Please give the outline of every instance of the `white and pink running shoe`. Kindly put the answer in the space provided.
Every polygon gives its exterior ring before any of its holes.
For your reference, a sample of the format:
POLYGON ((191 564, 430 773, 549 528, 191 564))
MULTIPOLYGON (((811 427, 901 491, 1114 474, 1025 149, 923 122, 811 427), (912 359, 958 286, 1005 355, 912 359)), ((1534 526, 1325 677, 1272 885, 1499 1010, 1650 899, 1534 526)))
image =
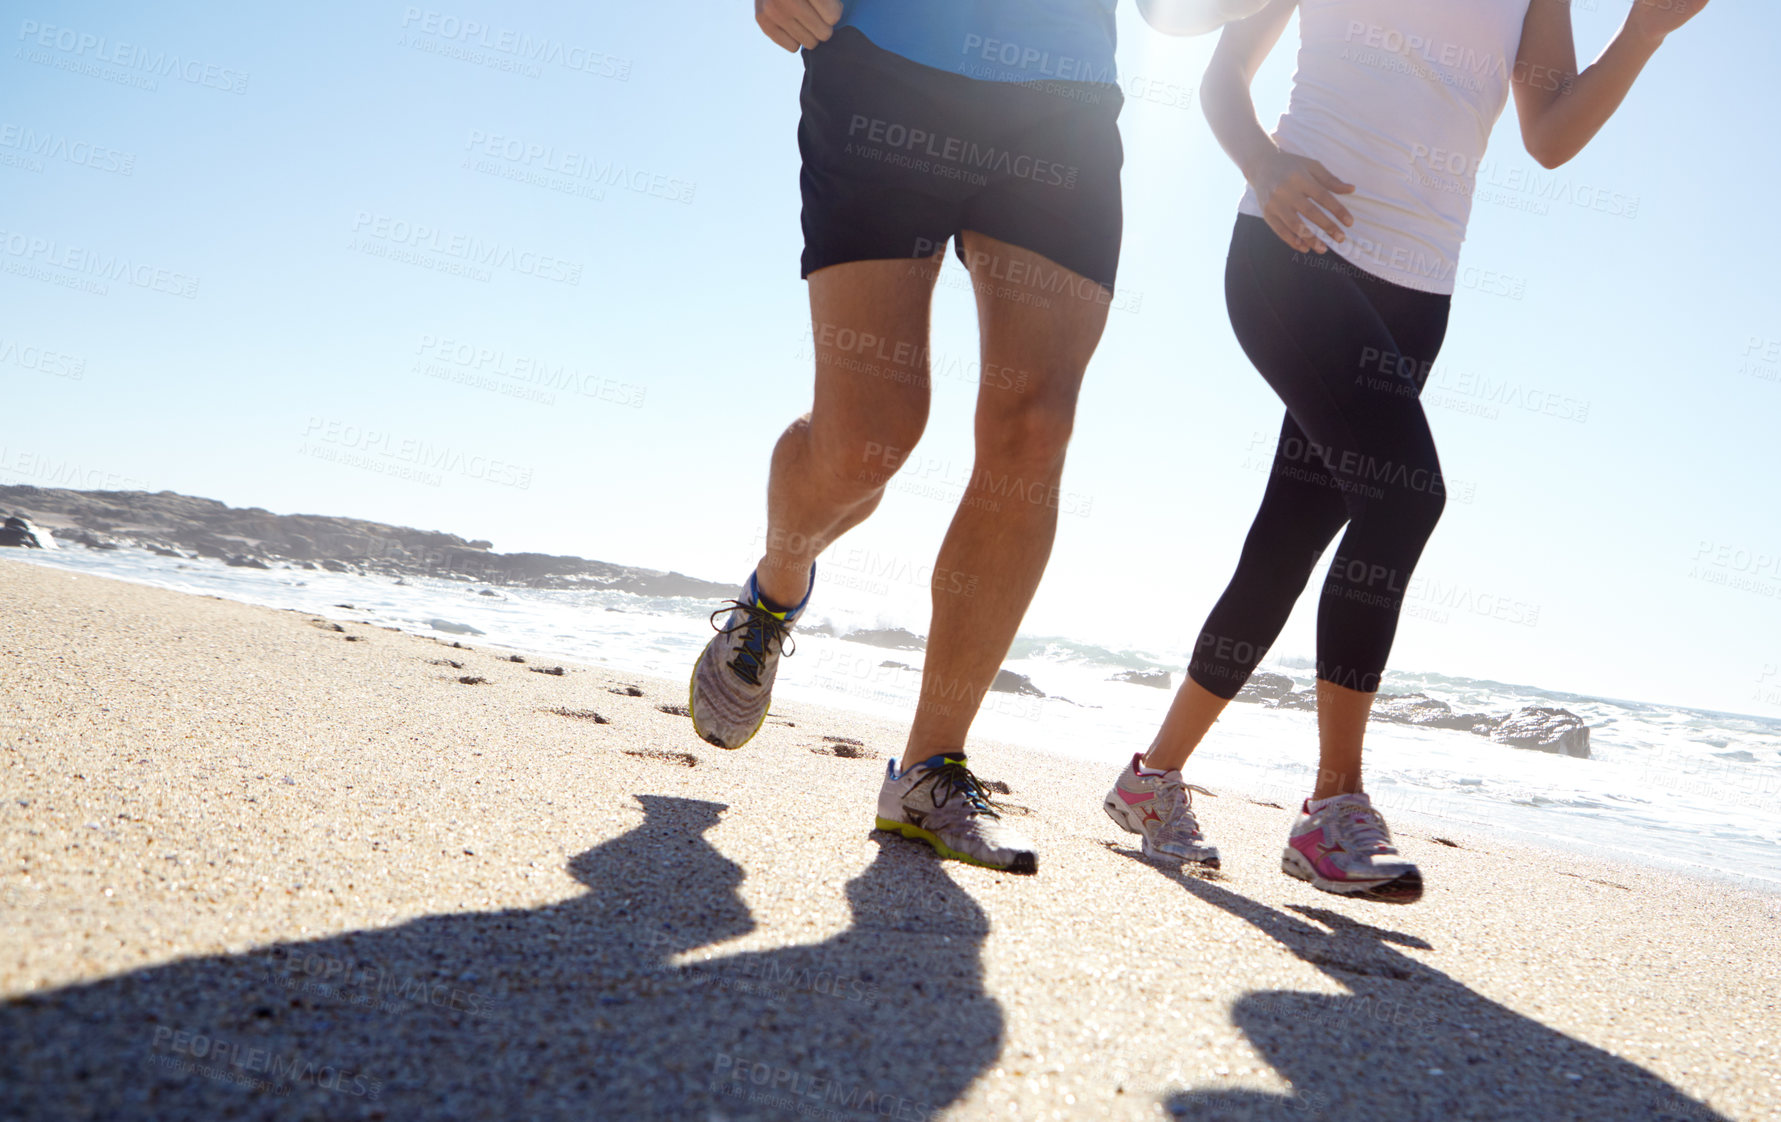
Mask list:
POLYGON ((1205 789, 1185 782, 1179 770, 1145 776, 1138 770, 1142 755, 1135 754, 1103 801, 1104 811, 1122 828, 1141 837, 1141 849, 1146 858, 1190 862, 1217 869, 1220 863, 1218 848, 1205 839, 1192 808, 1192 793, 1213 794, 1205 789))
POLYGON ((1389 827, 1364 793, 1337 796, 1313 812, 1306 801, 1293 827, 1282 860, 1282 871, 1327 892, 1390 903, 1413 903, 1422 897, 1423 887, 1419 867, 1401 857, 1392 842, 1389 827))

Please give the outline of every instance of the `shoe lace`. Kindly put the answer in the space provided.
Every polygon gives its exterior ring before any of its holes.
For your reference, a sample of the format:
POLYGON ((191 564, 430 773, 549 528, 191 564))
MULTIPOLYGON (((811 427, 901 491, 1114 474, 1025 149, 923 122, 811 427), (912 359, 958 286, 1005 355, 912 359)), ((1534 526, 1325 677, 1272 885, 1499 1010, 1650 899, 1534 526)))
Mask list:
POLYGON ((949 762, 929 768, 930 774, 916 781, 911 790, 925 783, 932 784, 932 801, 936 809, 945 806, 954 795, 958 795, 971 813, 997 818, 1001 817, 995 808, 988 789, 963 763, 949 762))
POLYGON ((1395 852, 1389 828, 1379 812, 1370 806, 1354 803, 1346 803, 1337 808, 1336 822, 1345 848, 1360 853, 1384 853, 1395 852))
POLYGON ((1166 781, 1163 788, 1172 794, 1179 793, 1180 799, 1169 799, 1174 810, 1159 832, 1164 838, 1179 838, 1185 840, 1193 840, 1202 836, 1192 806, 1192 792, 1216 798, 1215 793, 1203 787, 1185 782, 1166 781))
POLYGON ((761 606, 731 599, 727 605, 714 611, 710 618, 712 626, 722 635, 730 635, 740 630, 743 634, 732 658, 726 665, 751 685, 759 685, 759 673, 776 644, 782 656, 789 657, 795 652, 795 642, 791 639, 789 623, 761 606), (736 611, 744 612, 743 618, 726 626, 718 624, 718 616, 736 611))

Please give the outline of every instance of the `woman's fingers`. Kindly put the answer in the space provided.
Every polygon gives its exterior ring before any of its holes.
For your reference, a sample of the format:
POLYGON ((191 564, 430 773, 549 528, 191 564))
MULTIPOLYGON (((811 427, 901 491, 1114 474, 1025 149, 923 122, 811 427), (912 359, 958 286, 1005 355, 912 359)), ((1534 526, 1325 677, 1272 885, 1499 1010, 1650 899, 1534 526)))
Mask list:
POLYGON ((1346 241, 1346 237, 1341 225, 1331 212, 1341 209, 1331 196, 1320 190, 1301 199, 1295 208, 1301 217, 1319 227, 1336 242, 1346 241))
POLYGON ((1325 249, 1322 243, 1310 235, 1296 214, 1284 218, 1271 207, 1264 210, 1264 219, 1275 233, 1291 248, 1300 253, 1321 252, 1325 249))
POLYGON ((1316 189, 1307 194, 1345 226, 1352 226, 1354 220, 1349 211, 1333 195, 1352 193, 1355 188, 1330 172, 1320 162, 1312 161, 1308 165, 1308 171, 1316 189))
POLYGON ((1354 185, 1348 183, 1333 174, 1320 162, 1312 160, 1307 162, 1308 169, 1312 177, 1328 190, 1343 194, 1352 193, 1355 189, 1354 185))

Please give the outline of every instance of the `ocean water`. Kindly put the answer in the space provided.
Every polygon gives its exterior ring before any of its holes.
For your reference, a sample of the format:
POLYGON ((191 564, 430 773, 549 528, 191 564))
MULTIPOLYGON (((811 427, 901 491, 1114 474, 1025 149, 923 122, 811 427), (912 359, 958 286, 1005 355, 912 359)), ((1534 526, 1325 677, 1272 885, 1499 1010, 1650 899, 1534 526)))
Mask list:
MULTIPOLYGON (((1529 704, 1561 706, 1590 725, 1593 759, 1582 760, 1511 748, 1465 732, 1373 724, 1368 733, 1367 783, 1374 800, 1400 831, 1500 836, 1701 874, 1759 891, 1781 891, 1781 719, 1725 714, 1421 673, 1392 672, 1385 690, 1424 693, 1463 711, 1503 714, 1529 704)), ((129 548, 107 551, 67 548, 55 551, 7 550, 5 558, 358 622, 675 679, 683 678, 709 635, 714 602, 607 591, 510 588, 418 577, 396 578, 301 570, 232 568, 211 560, 180 560, 129 548)), ((1106 649, 1070 639, 1021 638, 1006 663, 1049 696, 991 693, 972 735, 1108 764, 1109 771, 1148 744, 1174 692, 1110 680, 1121 669, 1167 669, 1179 685, 1183 665, 1153 652, 1106 649)), ((1239 703, 1231 707, 1189 765, 1190 779, 1216 791, 1292 805, 1308 793, 1315 765, 1315 715, 1239 703)), ((921 654, 805 633, 779 674, 779 696, 904 722, 912 711, 920 680, 921 654)), ((1291 675, 1302 689, 1312 684, 1309 670, 1274 664, 1263 668, 1291 675)))

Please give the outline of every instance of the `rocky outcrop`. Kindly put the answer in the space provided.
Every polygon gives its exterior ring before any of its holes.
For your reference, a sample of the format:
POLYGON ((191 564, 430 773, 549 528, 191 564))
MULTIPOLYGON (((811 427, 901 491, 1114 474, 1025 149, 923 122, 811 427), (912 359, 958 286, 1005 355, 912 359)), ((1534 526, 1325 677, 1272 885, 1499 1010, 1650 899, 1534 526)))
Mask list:
POLYGON ((1518 748, 1537 750, 1580 758, 1590 758, 1589 729, 1579 716, 1561 708, 1529 706, 1518 710, 1503 721, 1489 734, 1493 741, 1518 748))
POLYGON ((1001 668, 990 688, 991 691, 1043 698, 1047 696, 1044 692, 1038 689, 1027 676, 1001 668))
POLYGON ((0 525, 0 547, 44 549, 54 549, 58 547, 52 535, 40 529, 24 517, 14 515, 5 517, 4 523, 0 525))
POLYGON ((571 556, 493 553, 487 540, 467 540, 453 534, 329 516, 276 514, 259 508, 235 508, 214 500, 173 493, 86 491, 10 486, 0 487, 0 504, 63 538, 100 550, 131 545, 220 560, 242 558, 303 568, 317 565, 332 572, 410 576, 421 575, 536 587, 610 589, 657 597, 727 598, 735 595, 735 586, 667 572, 617 565, 571 556))
POLYGON ((901 628, 888 629, 870 629, 850 632, 843 636, 846 640, 888 649, 910 651, 925 651, 926 638, 901 628))
POLYGON ((1173 685, 1170 673, 1165 670, 1128 669, 1117 673, 1108 680, 1152 687, 1167 690, 1173 685))
MULTIPOLYGON (((1379 693, 1368 716, 1370 721, 1427 728, 1463 731, 1514 747, 1531 749, 1590 759, 1589 730, 1582 718, 1562 708, 1526 707, 1504 718, 1480 713, 1457 713, 1446 703, 1419 693, 1397 695, 1379 693)), ((1288 691, 1266 702, 1269 708, 1312 711, 1317 709, 1315 688, 1302 691, 1288 691)))
POLYGON ((1232 700, 1249 703, 1266 703, 1275 702, 1293 691, 1294 683, 1290 677, 1274 673, 1258 671, 1251 676, 1249 680, 1232 700))
POLYGON ((1486 735, 1503 720, 1483 714, 1456 714, 1447 703, 1416 693, 1404 695, 1377 695, 1369 720, 1423 727, 1466 731, 1486 735))

